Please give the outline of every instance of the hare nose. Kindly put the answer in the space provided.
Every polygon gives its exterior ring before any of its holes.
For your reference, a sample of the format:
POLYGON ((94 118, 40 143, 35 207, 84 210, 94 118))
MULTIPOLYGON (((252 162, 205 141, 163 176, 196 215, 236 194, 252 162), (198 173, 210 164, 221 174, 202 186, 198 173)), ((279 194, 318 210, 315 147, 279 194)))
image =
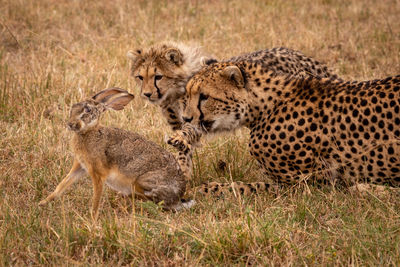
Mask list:
POLYGON ((151 93, 143 93, 143 95, 144 95, 149 98, 151 98, 149 97, 153 94, 151 93))
POLYGON ((182 117, 182 118, 185 122, 189 123, 193 120, 193 116, 190 118, 186 117, 182 117))

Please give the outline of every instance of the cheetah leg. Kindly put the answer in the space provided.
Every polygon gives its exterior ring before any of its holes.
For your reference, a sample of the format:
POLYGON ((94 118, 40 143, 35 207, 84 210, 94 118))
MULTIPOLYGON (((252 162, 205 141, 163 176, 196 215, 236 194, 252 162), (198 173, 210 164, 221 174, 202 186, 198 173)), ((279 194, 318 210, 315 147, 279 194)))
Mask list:
POLYGON ((182 130, 177 131, 174 135, 167 140, 167 143, 177 148, 179 151, 176 156, 177 161, 187 180, 190 180, 192 175, 192 157, 193 149, 192 144, 195 144, 199 142, 201 134, 195 127, 189 124, 185 124, 182 130))
POLYGON ((192 174, 192 151, 190 150, 185 152, 183 151, 179 151, 175 156, 176 159, 181 169, 185 176, 186 180, 191 180, 192 174))
POLYGON ((181 129, 183 125, 183 122, 180 115, 181 111, 183 108, 181 105, 180 101, 178 101, 178 105, 176 105, 177 103, 175 102, 172 104, 166 106, 162 106, 162 113, 164 114, 168 114, 167 119, 168 124, 171 126, 174 131, 177 130, 181 129))
POLYGON ((175 132, 175 134, 168 138, 167 143, 175 147, 179 150, 182 151, 186 151, 191 149, 190 145, 191 146, 195 145, 199 142, 202 135, 200 131, 195 127, 189 123, 185 123, 182 128, 182 129, 175 132))

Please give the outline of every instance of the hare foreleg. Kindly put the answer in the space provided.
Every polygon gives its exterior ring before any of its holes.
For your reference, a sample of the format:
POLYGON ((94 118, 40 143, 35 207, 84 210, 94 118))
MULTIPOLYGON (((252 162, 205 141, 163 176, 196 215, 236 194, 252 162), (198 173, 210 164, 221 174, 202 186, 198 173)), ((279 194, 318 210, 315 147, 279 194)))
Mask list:
POLYGON ((92 210, 92 218, 93 220, 97 220, 99 206, 102 193, 103 189, 104 182, 101 176, 102 175, 100 175, 96 173, 92 173, 92 175, 90 175, 92 179, 93 185, 93 189, 92 210))
POLYGON ((61 196, 65 191, 68 188, 86 174, 87 174, 86 171, 76 159, 75 158, 72 167, 70 171, 67 175, 59 184, 56 188, 54 192, 49 195, 48 197, 40 202, 39 205, 43 205, 48 203, 50 201, 61 196))

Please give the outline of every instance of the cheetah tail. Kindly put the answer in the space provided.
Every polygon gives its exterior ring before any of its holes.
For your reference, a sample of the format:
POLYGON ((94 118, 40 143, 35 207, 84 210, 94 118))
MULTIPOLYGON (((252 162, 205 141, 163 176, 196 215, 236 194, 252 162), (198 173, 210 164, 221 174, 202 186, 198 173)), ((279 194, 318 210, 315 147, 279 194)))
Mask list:
POLYGON ((190 193, 197 193, 204 196, 209 196, 220 197, 226 194, 239 194, 243 196, 249 196, 253 194, 257 194, 261 192, 270 192, 277 193, 277 186, 266 182, 261 182, 245 183, 238 181, 239 182, 225 183, 221 183, 215 182, 205 183, 199 186, 192 189, 190 193))

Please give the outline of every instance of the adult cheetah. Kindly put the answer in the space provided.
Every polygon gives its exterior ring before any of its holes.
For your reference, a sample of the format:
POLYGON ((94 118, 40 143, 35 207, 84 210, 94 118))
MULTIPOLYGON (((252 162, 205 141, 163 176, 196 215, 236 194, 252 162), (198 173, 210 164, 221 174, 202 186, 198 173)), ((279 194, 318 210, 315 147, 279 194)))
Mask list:
MULTIPOLYGON (((190 79, 186 88, 187 105, 183 112, 183 119, 203 133, 214 133, 233 130, 240 127, 248 127, 250 131, 249 149, 251 153, 261 165, 266 173, 275 183, 292 184, 306 178, 314 182, 338 182, 348 185, 363 182, 400 187, 400 75, 384 79, 359 82, 313 77, 299 79, 294 77, 280 75, 266 70, 260 62, 244 60, 236 62, 214 63, 204 68, 190 79)), ((181 145, 185 143, 185 135, 172 137, 174 145, 181 145)))

